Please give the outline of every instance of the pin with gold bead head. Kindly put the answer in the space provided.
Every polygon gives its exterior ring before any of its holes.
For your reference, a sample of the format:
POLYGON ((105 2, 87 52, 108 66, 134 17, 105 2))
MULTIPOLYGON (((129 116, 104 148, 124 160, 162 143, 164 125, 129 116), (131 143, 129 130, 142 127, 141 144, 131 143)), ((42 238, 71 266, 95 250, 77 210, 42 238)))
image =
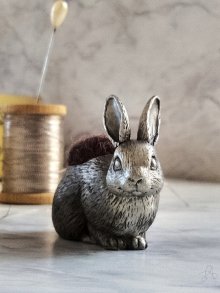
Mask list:
POLYGON ((40 96, 43 86, 45 80, 46 72, 48 65, 49 58, 50 56, 53 43, 55 34, 57 30, 63 23, 66 17, 68 10, 68 5, 67 1, 60 0, 56 0, 52 6, 50 14, 50 19, 52 27, 52 31, 49 42, 48 47, 43 66, 41 74, 41 76, 37 93, 36 98, 38 103, 40 99, 40 96))

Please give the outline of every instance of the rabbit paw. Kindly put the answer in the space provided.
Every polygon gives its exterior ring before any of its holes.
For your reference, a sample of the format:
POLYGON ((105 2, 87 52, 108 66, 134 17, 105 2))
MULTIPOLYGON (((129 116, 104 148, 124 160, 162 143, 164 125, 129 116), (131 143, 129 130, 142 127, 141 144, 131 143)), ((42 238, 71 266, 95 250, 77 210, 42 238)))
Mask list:
POLYGON ((90 234, 90 239, 92 239, 98 244, 107 249, 112 250, 127 250, 125 249, 132 250, 143 250, 147 248, 147 242, 145 238, 145 232, 140 235, 134 237, 130 237, 122 236, 122 237, 114 235, 104 233, 95 229, 90 225, 88 225, 88 227, 90 234))
POLYGON ((112 250, 120 250, 127 249, 127 242, 123 239, 114 235, 107 234, 102 232, 95 229, 90 225, 88 225, 88 227, 89 233, 91 238, 95 240, 96 244, 98 244, 107 249, 112 250))
POLYGON ((117 250, 123 250, 127 248, 127 244, 123 239, 119 238, 109 238, 108 241, 106 248, 108 249, 117 250))
POLYGON ((127 241, 126 243, 123 239, 114 237, 108 237, 102 236, 104 237, 100 237, 98 241, 101 246, 102 246, 109 250, 123 250, 127 249, 127 241))
POLYGON ((147 242, 145 238, 141 236, 136 236, 138 237, 133 237, 131 243, 130 247, 128 248, 132 249, 137 250, 142 250, 146 249, 148 245, 147 246, 147 242))
POLYGON ((133 250, 143 250, 147 248, 147 242, 145 238, 141 236, 137 236, 130 239, 123 238, 119 238, 111 237, 107 239, 105 239, 104 243, 101 244, 107 249, 116 250, 126 250, 124 249, 133 250))

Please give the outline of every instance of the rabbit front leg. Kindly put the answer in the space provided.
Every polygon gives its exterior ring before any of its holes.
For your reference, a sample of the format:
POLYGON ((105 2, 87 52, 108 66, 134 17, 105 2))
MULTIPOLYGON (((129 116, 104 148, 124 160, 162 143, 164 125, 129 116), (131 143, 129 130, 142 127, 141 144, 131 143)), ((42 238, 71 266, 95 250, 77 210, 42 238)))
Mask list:
POLYGON ((90 236, 91 242, 95 243, 94 242, 94 241, 107 249, 114 250, 143 250, 147 248, 147 242, 145 238, 145 233, 140 234, 140 235, 135 237, 127 236, 117 236, 112 234, 108 234, 101 231, 95 230, 92 226, 88 224, 88 229, 90 236))
POLYGON ((101 231, 96 230, 92 225, 88 224, 88 230, 90 235, 90 239, 94 241, 95 241, 95 243, 100 245, 105 248, 111 250, 120 250, 127 249, 127 244, 124 238, 118 237, 114 235, 108 234, 101 231))

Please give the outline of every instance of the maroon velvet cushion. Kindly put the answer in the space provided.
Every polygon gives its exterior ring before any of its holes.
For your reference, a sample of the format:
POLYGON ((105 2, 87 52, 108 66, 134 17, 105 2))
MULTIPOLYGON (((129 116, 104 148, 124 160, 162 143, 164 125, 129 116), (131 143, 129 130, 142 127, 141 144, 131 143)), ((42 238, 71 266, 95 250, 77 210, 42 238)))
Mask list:
POLYGON ((115 149, 115 148, 110 140, 106 136, 102 135, 98 136, 95 136, 84 139, 77 142, 71 147, 68 158, 68 165, 78 165, 88 161, 89 160, 96 157, 109 154, 113 154, 115 149))

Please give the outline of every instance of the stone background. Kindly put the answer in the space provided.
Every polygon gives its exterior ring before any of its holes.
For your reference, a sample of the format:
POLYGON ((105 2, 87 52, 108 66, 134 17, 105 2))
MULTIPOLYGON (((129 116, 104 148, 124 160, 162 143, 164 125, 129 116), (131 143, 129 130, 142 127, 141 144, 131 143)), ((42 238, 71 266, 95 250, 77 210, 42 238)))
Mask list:
MULTIPOLYGON (((168 176, 190 179, 220 181, 220 58, 220 0, 214 0, 111 0, 75 0, 70 2, 69 14, 64 24, 57 33, 42 95, 46 103, 65 103, 69 109, 65 124, 65 135, 67 147, 80 134, 103 132, 102 115, 105 100, 108 95, 115 94, 120 97, 128 110, 134 138, 136 134, 139 116, 148 98, 155 94, 160 95, 162 102, 162 124, 158 146, 158 150, 165 173, 168 176)), ((38 0, 0 0, 0 92, 5 93, 32 95, 36 94, 43 62, 50 34, 49 14, 52 1, 38 0)))

